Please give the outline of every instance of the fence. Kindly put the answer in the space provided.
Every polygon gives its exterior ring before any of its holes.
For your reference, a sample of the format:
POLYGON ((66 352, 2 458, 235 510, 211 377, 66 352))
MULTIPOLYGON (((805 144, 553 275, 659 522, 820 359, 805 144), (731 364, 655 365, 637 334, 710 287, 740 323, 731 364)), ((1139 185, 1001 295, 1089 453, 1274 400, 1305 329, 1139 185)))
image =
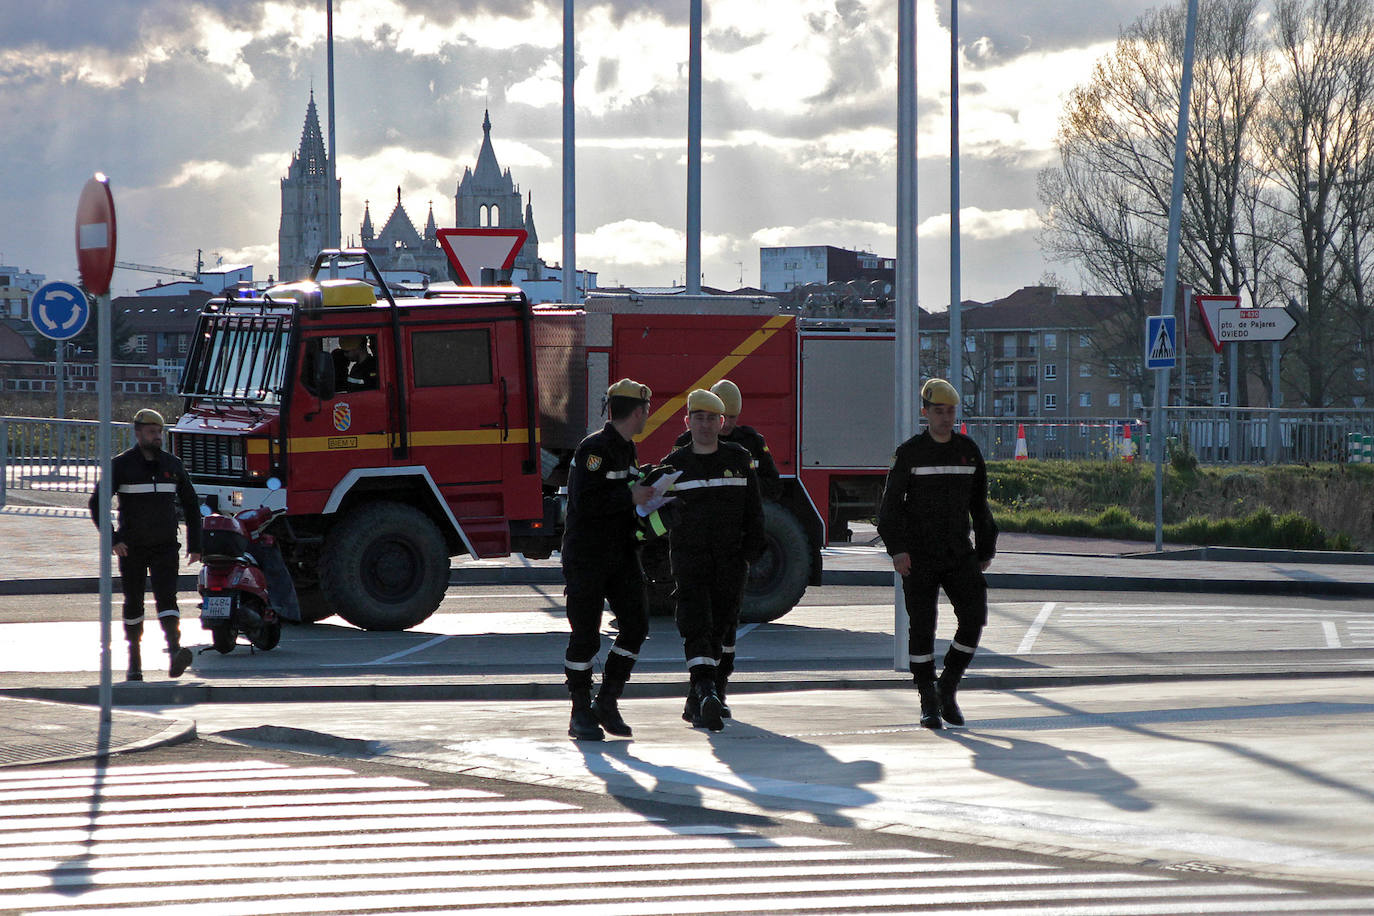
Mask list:
MULTIPOLYGON (((1374 410, 1338 409, 1205 408, 1168 407, 1164 411, 1163 434, 1171 450, 1184 444, 1203 464, 1242 463, 1374 462, 1374 410)), ((1088 459, 1102 460, 1135 455, 1149 459, 1153 412, 1147 410, 1139 418, 1087 418, 1057 421, 1043 417, 965 418, 966 429, 988 459, 1014 459, 1019 431, 1024 431, 1029 458, 1088 459)))
MULTIPOLYGON (((97 485, 101 461, 97 448, 100 423, 95 421, 0 416, 0 508, 5 504, 7 491, 13 489, 79 492, 92 492, 97 485)), ((133 432, 127 423, 112 425, 111 441, 115 454, 133 446, 133 432)))

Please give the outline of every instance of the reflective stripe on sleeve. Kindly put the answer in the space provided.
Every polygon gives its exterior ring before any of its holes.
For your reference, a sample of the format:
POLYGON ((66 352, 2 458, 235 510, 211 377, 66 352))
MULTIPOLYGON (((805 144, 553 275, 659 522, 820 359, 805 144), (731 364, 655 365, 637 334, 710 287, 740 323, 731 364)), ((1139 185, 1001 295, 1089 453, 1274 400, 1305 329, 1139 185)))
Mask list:
POLYGON ((925 466, 921 467, 911 467, 911 474, 918 476, 926 476, 950 474, 959 475, 973 475, 976 469, 972 466, 925 466))
POLYGON ((619 480, 628 478, 631 474, 631 472, 628 468, 624 470, 614 471, 608 471, 605 473, 605 477, 610 480, 619 480))

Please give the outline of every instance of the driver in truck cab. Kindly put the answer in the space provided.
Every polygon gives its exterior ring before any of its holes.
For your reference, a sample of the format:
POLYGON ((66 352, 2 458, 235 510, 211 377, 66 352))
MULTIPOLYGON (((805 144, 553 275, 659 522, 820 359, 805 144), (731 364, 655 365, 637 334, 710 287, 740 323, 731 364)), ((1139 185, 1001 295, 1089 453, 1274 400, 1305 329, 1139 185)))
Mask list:
POLYGON ((335 391, 340 392, 372 390, 379 388, 377 360, 369 348, 369 338, 363 335, 339 337, 339 347, 332 351, 335 373, 335 391))

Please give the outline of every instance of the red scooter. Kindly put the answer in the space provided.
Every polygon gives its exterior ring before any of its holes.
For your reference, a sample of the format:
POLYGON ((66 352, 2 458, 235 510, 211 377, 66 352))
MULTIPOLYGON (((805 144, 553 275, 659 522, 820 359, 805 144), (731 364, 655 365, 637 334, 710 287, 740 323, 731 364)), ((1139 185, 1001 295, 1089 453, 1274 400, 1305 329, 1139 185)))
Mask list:
POLYGON ((231 516, 211 512, 202 519, 202 566, 198 579, 198 589, 202 599, 200 618, 202 627, 211 631, 213 648, 223 654, 232 653, 241 632, 254 648, 266 651, 275 647, 280 641, 282 622, 274 603, 269 596, 267 575, 254 555, 261 548, 273 548, 274 540, 264 530, 274 517, 286 510, 260 507, 231 516))

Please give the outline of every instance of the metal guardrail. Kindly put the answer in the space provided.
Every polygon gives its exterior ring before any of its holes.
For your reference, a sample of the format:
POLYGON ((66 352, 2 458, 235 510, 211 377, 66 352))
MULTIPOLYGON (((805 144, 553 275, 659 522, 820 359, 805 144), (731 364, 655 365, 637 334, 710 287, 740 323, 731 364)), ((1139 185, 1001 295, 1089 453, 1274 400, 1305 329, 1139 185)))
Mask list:
MULTIPOLYGON (((0 507, 5 506, 7 490, 41 490, 67 492, 92 492, 98 484, 101 461, 97 446, 100 421, 0 416, 0 507)), ((126 422, 111 426, 111 443, 116 454, 133 446, 133 431, 126 422)))
MULTIPOLYGON (((1190 408, 1170 407, 1164 411, 1163 434, 1170 450, 1184 445, 1203 464, 1357 463, 1374 461, 1374 409, 1190 408)), ((1140 417, 1058 419, 1043 417, 967 417, 962 421, 988 460, 1015 459, 1018 440, 1023 432, 1028 458, 1107 460, 1133 455, 1149 459, 1148 445, 1154 433, 1149 410, 1140 417)))

